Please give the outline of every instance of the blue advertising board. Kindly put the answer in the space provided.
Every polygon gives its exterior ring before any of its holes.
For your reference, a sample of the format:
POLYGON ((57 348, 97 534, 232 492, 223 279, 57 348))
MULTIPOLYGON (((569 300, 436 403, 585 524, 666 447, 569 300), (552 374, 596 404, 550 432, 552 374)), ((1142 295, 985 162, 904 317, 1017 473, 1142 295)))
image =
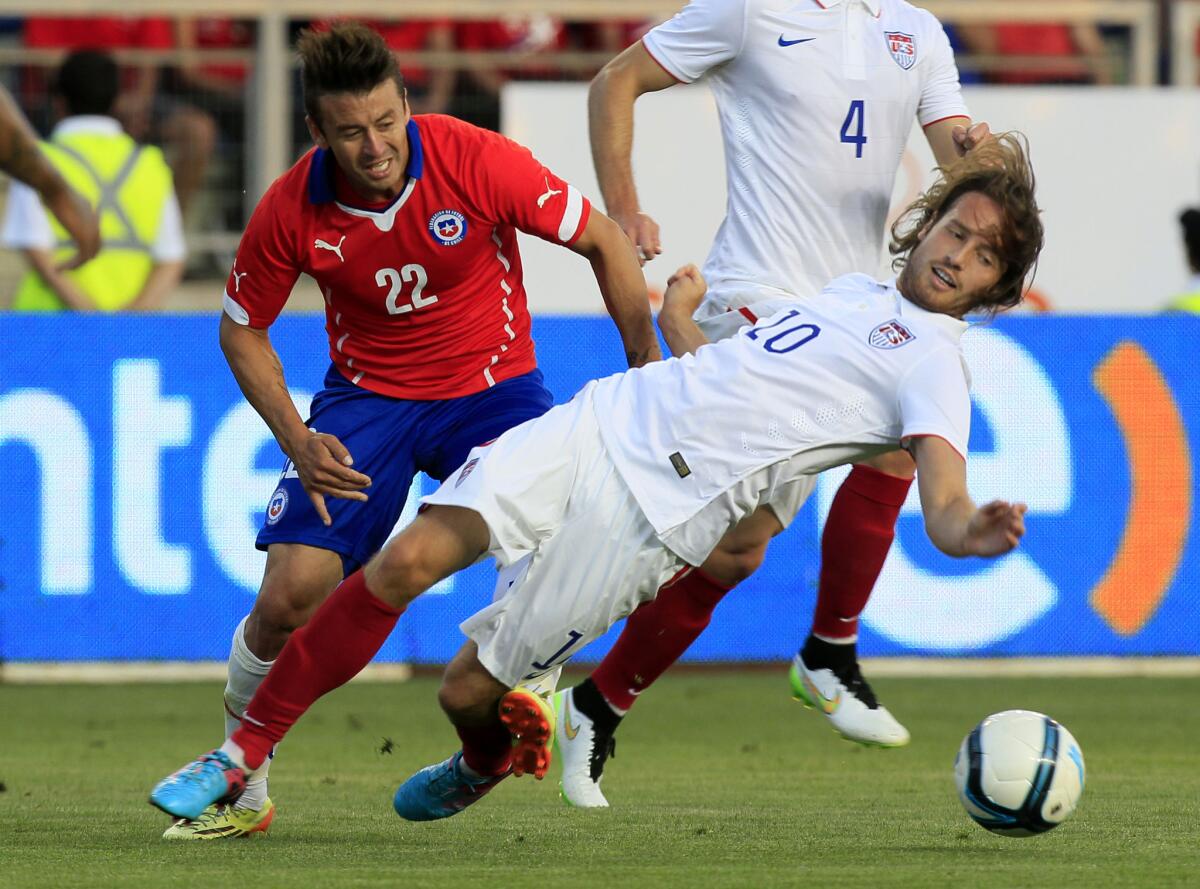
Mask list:
MULTIPOLYGON (((0 569, 0 660, 224 659, 232 630, 252 604, 264 562, 252 543, 283 461, 270 433, 242 398, 217 346, 215 316, 23 316, 0 317, 0 569)), ((1200 655, 1200 535, 1196 535, 1196 454, 1200 441, 1200 387, 1195 356, 1200 318, 1013 317, 971 330, 963 342, 973 374, 973 412, 969 482, 977 501, 1000 497, 1028 502, 1028 534, 1018 551, 998 561, 954 560, 937 553, 925 537, 915 493, 903 510, 891 555, 862 623, 859 652, 868 656, 1200 655)), ((771 660, 789 657, 808 630, 816 589, 821 521, 841 476, 832 471, 789 531, 774 542, 761 571, 729 596, 687 657, 704 660, 771 660)), ((380 658, 423 663, 446 661, 462 642, 457 623, 490 600, 495 570, 484 563, 443 582, 409 609, 380 658)), ((620 370, 620 345, 607 318, 541 318, 533 326, 541 363, 557 400, 565 400, 588 379, 620 370)), ((298 403, 312 396, 328 364, 322 318, 285 315, 271 330, 298 403)), ((612 640, 612 633, 583 654, 595 660, 612 640)), ((433 490, 432 481, 419 478, 413 492, 433 490)))

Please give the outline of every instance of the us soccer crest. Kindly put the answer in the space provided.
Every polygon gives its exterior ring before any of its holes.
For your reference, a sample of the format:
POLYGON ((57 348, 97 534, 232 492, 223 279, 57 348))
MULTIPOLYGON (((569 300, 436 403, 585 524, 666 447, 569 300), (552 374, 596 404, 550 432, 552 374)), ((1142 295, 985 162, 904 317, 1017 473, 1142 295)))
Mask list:
POLYGON ((464 482, 474 469, 479 462, 479 458, 477 457, 469 460, 462 468, 455 484, 455 488, 458 488, 464 482))
POLYGON ((907 33, 892 31, 884 34, 888 49, 892 57, 901 68, 905 70, 911 69, 917 60, 917 51, 914 37, 907 33))
POLYGON ((871 346, 882 349, 895 349, 912 341, 916 337, 895 318, 873 329, 869 337, 869 342, 871 346))
POLYGON ((434 214, 429 221, 428 228, 435 241, 444 246, 453 246, 458 244, 464 239, 467 229, 467 222, 464 215, 456 210, 444 209, 434 214))

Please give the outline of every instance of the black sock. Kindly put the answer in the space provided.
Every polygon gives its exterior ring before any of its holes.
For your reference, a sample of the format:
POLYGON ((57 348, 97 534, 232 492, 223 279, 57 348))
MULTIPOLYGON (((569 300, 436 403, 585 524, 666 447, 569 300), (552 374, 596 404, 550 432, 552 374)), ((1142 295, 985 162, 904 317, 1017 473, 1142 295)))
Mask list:
POLYGON ((623 717, 614 712, 612 708, 589 677, 572 689, 572 703, 579 711, 590 719, 601 733, 612 735, 623 717))
POLYGON ((811 669, 833 669, 853 665, 857 660, 856 643, 838 644, 828 642, 810 634, 801 651, 801 655, 806 665, 811 669))

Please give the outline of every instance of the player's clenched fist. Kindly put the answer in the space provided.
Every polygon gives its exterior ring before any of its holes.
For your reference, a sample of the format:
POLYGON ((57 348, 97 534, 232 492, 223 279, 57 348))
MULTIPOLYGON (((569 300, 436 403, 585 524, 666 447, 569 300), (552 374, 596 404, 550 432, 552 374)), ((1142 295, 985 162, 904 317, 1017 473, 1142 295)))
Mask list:
POLYGON ((1022 503, 1011 504, 1004 501, 993 501, 977 509, 968 522, 964 544, 966 552, 980 556, 995 556, 1004 554, 1015 548, 1025 531, 1024 516, 1028 507, 1022 503))
POLYGON ((707 285, 698 267, 692 263, 679 268, 668 280, 668 284, 663 300, 663 312, 677 312, 690 316, 696 311, 707 290, 707 285))
POLYGON ((994 140, 989 125, 985 122, 977 122, 969 128, 961 125, 955 126, 952 133, 956 148, 960 156, 989 141, 994 140))
POLYGON ((324 501, 325 495, 351 500, 366 501, 369 497, 361 490, 371 485, 371 478, 352 469, 353 459, 344 445, 333 435, 314 433, 303 441, 291 456, 300 480, 322 522, 327 526, 331 526, 331 519, 324 501))

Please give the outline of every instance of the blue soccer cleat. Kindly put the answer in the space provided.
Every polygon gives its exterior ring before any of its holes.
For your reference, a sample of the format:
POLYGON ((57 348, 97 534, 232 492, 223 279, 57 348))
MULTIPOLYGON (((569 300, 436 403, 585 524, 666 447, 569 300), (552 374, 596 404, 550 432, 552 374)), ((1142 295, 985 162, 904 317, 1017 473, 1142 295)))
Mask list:
POLYGON ((397 789, 393 802, 396 813, 408 821, 427 821, 450 817, 477 801, 507 776, 508 772, 498 776, 471 778, 463 774, 461 764, 463 755, 460 751, 444 762, 428 766, 414 774, 397 789))
POLYGON ((219 749, 206 754, 159 782, 150 793, 148 802, 170 815, 192 821, 198 820, 210 805, 235 801, 245 789, 245 772, 219 749))

